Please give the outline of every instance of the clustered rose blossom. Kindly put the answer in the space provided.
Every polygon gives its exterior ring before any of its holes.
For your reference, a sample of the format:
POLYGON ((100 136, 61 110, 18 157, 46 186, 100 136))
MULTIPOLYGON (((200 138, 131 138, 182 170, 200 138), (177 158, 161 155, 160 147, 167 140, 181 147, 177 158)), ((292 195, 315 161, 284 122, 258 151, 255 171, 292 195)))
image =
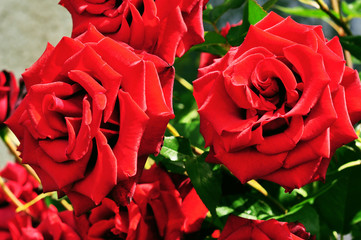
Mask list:
POLYGON ((14 110, 17 99, 18 99, 19 89, 16 78, 12 72, 9 72, 4 70, 0 72, 0 127, 2 126, 4 121, 9 117, 13 110, 14 110))
POLYGON ((181 57, 191 46, 204 42, 204 33, 202 21, 202 12, 208 0, 130 0, 126 1, 106 0, 97 1, 91 0, 61 0, 59 4, 63 5, 71 14, 73 21, 73 26, 72 37, 76 37, 85 31, 90 23, 94 25, 101 33, 118 41, 124 42, 136 49, 142 49, 159 56, 170 64, 173 64, 175 56, 181 57))
POLYGON ((278 183, 287 190, 301 187, 308 183, 324 179, 330 159, 337 148, 357 138, 353 125, 361 119, 361 106, 358 101, 361 94, 360 80, 357 72, 346 66, 341 46, 337 36, 329 41, 323 35, 321 26, 313 26, 296 23, 290 18, 285 19, 272 12, 254 26, 251 26, 243 43, 238 47, 232 48, 224 57, 213 64, 200 70, 200 78, 194 82, 194 95, 198 105, 201 119, 201 132, 205 139, 207 146, 212 146, 207 160, 222 163, 239 179, 244 183, 252 179, 264 179, 278 183))
POLYGON ((15 215, 15 218, 8 223, 11 236, 12 237, 8 239, 37 240, 52 239, 75 240, 82 240, 81 236, 78 232, 78 227, 75 221, 76 220, 72 211, 66 211, 58 212, 55 206, 51 205, 50 204, 49 208, 44 208, 41 212, 40 218, 36 219, 32 219, 32 217, 23 213, 15 215))
POLYGON ((227 220, 226 224, 218 240, 258 240, 262 239, 267 240, 275 239, 290 240, 315 240, 316 238, 306 231, 305 227, 300 223, 296 223, 278 222, 277 220, 273 219, 267 221, 261 220, 252 220, 230 215, 227 220))
POLYGON ((125 207, 119 206, 113 200, 106 198, 103 200, 101 205, 93 209, 89 217, 89 227, 86 231, 87 238, 90 240, 101 239, 116 239, 139 240, 160 239, 171 240, 182 239, 183 234, 198 231, 205 216, 208 211, 194 190, 188 179, 183 180, 179 185, 175 183, 167 173, 154 165, 151 169, 144 171, 140 180, 135 189, 134 198, 130 204, 125 207))
POLYGON ((117 42, 101 34, 91 25, 87 31, 75 39, 65 37, 54 47, 49 45, 39 60, 23 74, 23 77, 28 93, 7 123, 10 128, 17 136, 21 142, 20 149, 24 163, 30 164, 40 177, 45 191, 57 191, 65 193, 71 201, 77 214, 84 212, 98 204, 116 187, 118 193, 124 195, 124 202, 131 198, 136 179, 141 173, 148 154, 159 152, 168 120, 173 118, 172 105, 172 92, 174 69, 158 57, 145 52, 135 51, 125 43, 117 42))
MULTIPOLYGON (((44 201, 39 201, 27 208, 26 212, 22 211, 18 213, 14 212, 17 206, 0 190, 0 239, 4 240, 13 239, 21 239, 25 240, 30 239, 35 240, 49 239, 50 235, 54 239, 62 239, 66 240, 81 239, 78 234, 73 212, 69 211, 65 211, 58 213, 57 209, 53 206, 47 208, 44 201)), ((23 204, 29 202, 38 196, 39 188, 40 184, 28 173, 24 167, 19 164, 9 162, 0 173, 0 176, 6 181, 5 184, 19 201, 23 204)))

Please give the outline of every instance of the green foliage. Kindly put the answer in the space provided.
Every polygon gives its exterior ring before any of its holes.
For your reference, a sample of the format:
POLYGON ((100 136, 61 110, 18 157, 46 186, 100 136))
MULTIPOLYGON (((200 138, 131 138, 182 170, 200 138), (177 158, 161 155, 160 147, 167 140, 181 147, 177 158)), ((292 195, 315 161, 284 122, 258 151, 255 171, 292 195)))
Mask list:
POLYGON ((235 9, 241 7, 245 1, 246 0, 225 0, 222 4, 214 7, 212 5, 208 4, 207 8, 203 13, 203 20, 212 24, 217 22, 221 16, 225 13, 230 9, 235 9))
POLYGON ((344 49, 348 50, 354 57, 361 61, 361 36, 343 36, 345 37, 340 37, 340 41, 344 49))
POLYGON ((205 159, 208 153, 205 153, 198 157, 188 159, 185 164, 187 172, 196 191, 213 216, 216 216, 216 209, 222 196, 221 180, 221 176, 219 171, 215 170, 213 165, 206 162, 205 163, 205 159))
POLYGON ((227 35, 227 39, 229 43, 233 46, 237 46, 241 44, 243 41, 246 35, 250 25, 254 25, 255 24, 267 15, 267 14, 263 8, 254 0, 248 0, 245 5, 243 11, 243 17, 242 24, 239 26, 232 27, 227 35))

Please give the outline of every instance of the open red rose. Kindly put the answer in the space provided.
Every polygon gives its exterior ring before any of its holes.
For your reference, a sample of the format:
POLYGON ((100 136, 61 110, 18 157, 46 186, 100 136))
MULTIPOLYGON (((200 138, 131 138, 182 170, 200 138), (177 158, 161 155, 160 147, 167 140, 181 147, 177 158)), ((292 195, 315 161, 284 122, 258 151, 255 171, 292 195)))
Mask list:
POLYGON ((136 52, 126 44, 117 42, 100 34, 93 26, 86 32, 75 39, 64 37, 56 47, 49 45, 40 59, 23 74, 28 93, 7 123, 20 140, 20 149, 24 163, 30 164, 40 177, 45 191, 58 190, 68 195, 77 214, 86 211, 102 201, 116 185, 125 185, 124 190, 129 191, 132 184, 143 168, 147 155, 151 153, 159 153, 167 123, 173 116, 171 104, 174 69, 158 57, 142 52, 136 52))
POLYGON ((146 240, 164 239, 168 240, 181 239, 184 233, 190 233, 199 230, 202 222, 208 211, 200 199, 187 179, 175 185, 173 181, 166 172, 155 166, 148 170, 144 170, 142 177, 136 187, 133 201, 126 207, 120 207, 113 201, 107 198, 103 200, 102 204, 92 210, 89 217, 90 227, 87 232, 88 239, 90 240, 114 238, 132 240, 146 240))
POLYGON ((204 34, 202 18, 202 12, 204 7, 208 0, 137 0, 127 1, 105 0, 100 1, 88 0, 61 0, 59 4, 63 5, 71 13, 73 21, 73 28, 72 37, 76 37, 85 31, 90 23, 94 25, 101 33, 119 41, 125 42, 136 49, 142 49, 159 56, 170 64, 173 64, 175 56, 181 57, 191 46, 204 42, 203 34, 204 34))
POLYGON ((12 72, 9 72, 4 70, 0 72, 0 126, 2 125, 5 120, 9 117, 15 106, 17 99, 18 99, 19 89, 16 78, 12 72))
POLYGON ((290 240, 307 240, 316 239, 315 236, 311 236, 311 234, 306 232, 305 227, 300 223, 295 223, 279 222, 273 219, 267 221, 261 220, 253 220, 242 218, 232 215, 230 215, 227 220, 226 224, 218 240, 258 240, 262 239, 267 240, 275 239, 290 240))
POLYGON ((285 19, 272 12, 254 26, 251 26, 242 46, 232 48, 224 57, 213 64, 200 70, 201 77, 194 82, 194 95, 198 105, 201 119, 201 130, 207 145, 212 147, 207 160, 221 162, 239 179, 244 183, 252 179, 263 179, 275 182, 290 190, 314 181, 324 179, 330 159, 337 148, 357 138, 352 125, 361 119, 361 105, 359 99, 361 88, 358 73, 345 65, 342 49, 337 36, 329 41, 324 37, 320 26, 313 26, 296 23, 290 18, 285 19))

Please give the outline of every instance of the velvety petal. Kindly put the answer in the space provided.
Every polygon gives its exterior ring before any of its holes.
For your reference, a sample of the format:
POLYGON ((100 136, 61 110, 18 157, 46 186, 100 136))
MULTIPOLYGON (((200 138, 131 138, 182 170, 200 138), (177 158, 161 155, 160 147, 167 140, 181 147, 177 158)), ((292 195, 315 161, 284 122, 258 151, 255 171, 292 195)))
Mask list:
POLYGON ((114 154, 117 159, 117 168, 118 180, 123 180, 127 178, 136 174, 137 168, 137 161, 139 146, 143 134, 147 123, 149 118, 147 116, 139 107, 130 96, 129 94, 119 90, 118 98, 119 96, 120 114, 120 121, 119 132, 123 133, 119 135, 118 140, 116 144, 113 149, 114 154))
POLYGON ((330 90, 328 86, 324 91, 322 95, 314 107, 307 116, 305 120, 304 132, 302 136, 302 140, 305 141, 310 140, 318 136, 328 128, 335 122, 337 118, 337 114, 332 100, 330 90))
POLYGON ((317 52, 322 55, 325 69, 329 76, 331 80, 330 84, 329 84, 331 92, 335 91, 340 84, 341 81, 344 73, 345 65, 346 61, 335 53, 329 48, 324 44, 319 44, 319 47, 317 52))
POLYGON ((300 24, 296 22, 292 19, 289 17, 285 18, 285 19, 271 27, 267 28, 265 31, 269 33, 273 34, 284 39, 310 47, 313 51, 318 51, 316 50, 320 47, 319 46, 317 39, 318 35, 307 26, 309 25, 300 24), (284 30, 287 29, 287 31, 284 30))
POLYGON ((359 75, 357 71, 352 69, 346 66, 344 75, 341 84, 344 88, 348 114, 353 125, 361 119, 361 106, 359 98, 360 95, 361 97, 361 85, 359 75))
POLYGON ((285 168, 292 168, 300 164, 307 163, 305 162, 312 161, 321 157, 326 158, 330 157, 330 131, 331 130, 327 129, 321 133, 315 138, 311 140, 303 142, 301 141, 293 150, 289 152, 283 166, 285 168))
POLYGON ((332 94, 333 99, 336 112, 338 117, 330 129, 331 147, 331 151, 334 152, 335 150, 343 145, 348 143, 358 138, 357 134, 356 134, 350 119, 348 115, 347 106, 344 88, 341 86, 339 86, 338 91, 332 94))
POLYGON ((310 110, 316 103, 325 88, 330 81, 329 77, 325 70, 322 56, 316 53, 309 47, 297 44, 286 48, 283 50, 285 56, 293 65, 297 71, 301 78, 304 84, 304 89, 302 95, 297 103, 288 113, 289 115, 296 114, 304 115, 308 114, 310 110))
POLYGON ((199 78, 193 82, 194 91, 193 94, 196 100, 199 109, 200 108, 201 108, 203 104, 204 104, 213 85, 216 78, 220 77, 220 72, 212 72, 208 74, 207 74, 202 77, 199 78))
POLYGON ((142 140, 143 143, 141 145, 140 155, 145 154, 154 153, 158 153, 160 150, 165 130, 170 119, 174 118, 173 110, 169 108, 166 103, 164 97, 160 84, 159 78, 154 65, 152 62, 147 61, 145 64, 145 69, 146 73, 145 77, 146 81, 146 92, 147 110, 146 112, 149 118, 149 126, 153 126, 150 128, 146 128, 142 140))
POLYGON ((287 47, 295 44, 295 43, 291 41, 266 32, 252 25, 251 25, 248 32, 247 36, 246 36, 244 41, 240 47, 239 46, 238 52, 243 53, 246 51, 255 47, 263 47, 267 49, 273 53, 278 56, 283 56, 283 49, 287 47))
MULTIPOLYGON (((86 177, 80 181, 76 182, 73 188, 75 192, 76 191, 88 197, 96 203, 94 204, 99 204, 103 198, 107 195, 116 184, 117 182, 117 160, 104 135, 99 131, 98 131, 95 137, 97 148, 97 158, 94 167, 89 174, 88 172, 86 177)), ((95 161, 95 159, 91 159, 91 161, 95 161)))
POLYGON ((268 14, 261 20, 256 24, 254 25, 257 27, 263 30, 267 30, 266 29, 275 25, 283 21, 285 19, 283 18, 274 12, 272 11, 268 14))
MULTIPOLYGON (((159 34, 156 47, 154 53, 159 56, 171 65, 173 65, 174 61, 174 57, 176 54, 176 49, 181 39, 183 34, 187 31, 187 27, 184 21, 179 7, 172 9, 168 3, 161 7, 163 8, 167 8, 168 14, 167 18, 163 19, 159 27, 160 27, 159 34), (177 25, 177 28, 172 27, 177 25)), ((159 9, 159 16, 162 10, 159 9)), ((160 18, 162 19, 161 15, 160 18)))
POLYGON ((244 183, 252 179, 258 178, 271 173, 282 167, 284 161, 287 155, 287 153, 272 154, 272 155, 263 154, 257 151, 249 148, 233 153, 217 153, 216 156, 241 182, 244 183))
POLYGON ((201 227, 202 223, 208 212, 209 211, 202 201, 199 197, 194 188, 192 188, 188 195, 183 199, 182 206, 182 211, 185 217, 184 226, 184 230, 186 233, 190 233, 198 231, 201 227))
POLYGON ((286 191, 290 191, 296 188, 299 188, 311 182, 315 173, 317 171, 321 161, 323 157, 319 157, 319 158, 297 166, 293 168, 289 169, 281 169, 269 175, 262 177, 262 179, 268 180, 276 183, 280 185, 286 189, 286 191))
POLYGON ((256 116, 250 119, 242 119, 240 116, 240 110, 231 99, 226 92, 224 85, 221 78, 217 78, 215 82, 210 91, 208 98, 203 106, 199 108, 199 113, 202 118, 206 118, 213 126, 216 132, 220 135, 224 131, 235 132, 241 129, 245 129, 253 124, 257 120, 256 116), (225 123, 224 119, 228 119, 225 123))
POLYGON ((257 150, 261 153, 268 154, 277 154, 283 152, 289 151, 295 148, 302 136, 304 129, 304 122, 302 116, 295 116, 290 120, 290 124, 286 130, 281 133, 276 134, 271 136, 264 137, 264 139, 261 143, 256 146, 257 150), (278 144, 272 144, 276 142, 278 144))

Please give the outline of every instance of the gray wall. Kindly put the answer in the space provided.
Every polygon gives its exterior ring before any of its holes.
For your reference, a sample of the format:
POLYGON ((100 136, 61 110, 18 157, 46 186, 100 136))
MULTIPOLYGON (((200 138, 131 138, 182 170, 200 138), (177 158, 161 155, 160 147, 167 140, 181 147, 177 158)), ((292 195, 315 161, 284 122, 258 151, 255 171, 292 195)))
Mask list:
MULTIPOLYGON (((70 36, 71 30, 71 18, 66 9, 59 5, 57 0, 32 0, 28 1, 20 0, 0 0, 0 70, 5 69, 14 72, 18 79, 25 69, 32 65, 41 55, 45 49, 47 41, 54 45, 58 43, 62 36, 70 36)), ((0 141, 0 169, 8 161, 13 160, 9 154, 2 141, 0 141)))

